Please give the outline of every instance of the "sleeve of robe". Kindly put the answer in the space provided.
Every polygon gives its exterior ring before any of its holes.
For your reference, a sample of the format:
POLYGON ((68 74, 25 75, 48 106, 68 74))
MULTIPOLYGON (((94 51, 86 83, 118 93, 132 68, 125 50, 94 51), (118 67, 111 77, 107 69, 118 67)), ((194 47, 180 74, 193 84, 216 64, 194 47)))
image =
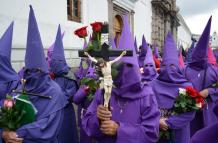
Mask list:
POLYGON ((77 105, 81 103, 87 95, 87 93, 85 91, 85 86, 80 86, 80 87, 73 97, 73 100, 76 105, 77 103, 77 105))
POLYGON ((58 111, 53 113, 46 117, 29 124, 23 126, 16 131, 19 137, 24 138, 24 142, 33 141, 37 142, 38 143, 52 142, 53 141, 57 138, 57 134, 61 124, 62 120, 62 110, 60 110, 58 111))
POLYGON ((101 134, 99 123, 99 121, 97 117, 97 108, 98 106, 101 102, 101 90, 97 90, 97 91, 94 98, 92 102, 88 108, 86 113, 82 119, 82 126, 84 130, 88 136, 91 136, 95 138, 99 138, 103 136, 104 136, 102 132, 101 134))
POLYGON ((195 116, 195 112, 193 111, 194 112, 189 112, 177 115, 173 115, 169 117, 166 121, 166 122, 170 129, 180 129, 187 125, 195 116))
MULTIPOLYGON (((213 87, 215 88, 208 88, 209 95, 213 102, 218 101, 218 87, 213 87)), ((218 81, 218 68, 216 67, 211 67, 214 69, 211 71, 214 71, 212 75, 212 72, 210 72, 210 76, 213 76, 210 78, 214 79, 214 83, 218 81)))
POLYGON ((139 124, 136 123, 136 124, 131 123, 119 122, 119 126, 120 125, 117 132, 117 137, 116 142, 119 143, 156 143, 158 139, 159 133, 159 125, 160 113, 158 109, 158 107, 155 96, 153 95, 146 97, 141 100, 141 123, 139 124))

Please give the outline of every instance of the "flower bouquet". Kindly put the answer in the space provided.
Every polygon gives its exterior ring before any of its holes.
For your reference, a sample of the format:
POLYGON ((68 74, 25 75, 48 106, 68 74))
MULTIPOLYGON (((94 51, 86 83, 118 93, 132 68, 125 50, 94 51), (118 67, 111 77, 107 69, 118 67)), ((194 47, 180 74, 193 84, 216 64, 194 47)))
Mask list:
POLYGON ((15 131, 22 126, 26 124, 31 123, 35 120, 36 110, 28 98, 29 97, 25 94, 20 94, 22 95, 19 95, 14 98, 11 96, 7 95, 6 100, 5 98, 3 106, 0 109, 0 128, 10 131, 15 131))
MULTIPOLYGON (((186 88, 179 88, 179 97, 178 95, 175 101, 172 110, 170 112, 171 115, 177 115, 196 110, 200 110, 201 109, 206 105, 206 101, 204 99, 199 93, 198 91, 191 86, 187 86, 186 88)), ((171 137, 172 139, 172 132, 170 130, 166 131, 161 130, 159 136, 159 138, 163 139, 170 140, 171 137)))
MULTIPOLYGON (((101 46, 101 33, 103 25, 103 23, 101 22, 95 22, 90 24, 92 27, 93 32, 92 35, 91 42, 88 43, 86 50, 89 51, 95 49, 100 50, 101 46)), ((88 34, 87 29, 88 26, 86 26, 81 28, 80 28, 74 31, 74 34, 78 36, 79 38, 83 38, 85 41, 86 44, 87 42, 86 38, 88 34)))
POLYGON ((184 89, 185 88, 180 88, 179 91, 179 95, 176 99, 174 103, 172 111, 172 115, 181 114, 187 112, 193 111, 194 110, 198 110, 204 107, 206 103, 206 102, 202 96, 201 96, 197 90, 190 86, 188 86, 184 89))

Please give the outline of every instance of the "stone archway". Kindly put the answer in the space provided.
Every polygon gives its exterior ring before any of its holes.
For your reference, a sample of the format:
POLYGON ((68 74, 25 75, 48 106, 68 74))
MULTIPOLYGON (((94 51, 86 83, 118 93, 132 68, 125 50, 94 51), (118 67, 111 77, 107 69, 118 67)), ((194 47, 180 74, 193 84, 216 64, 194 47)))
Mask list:
POLYGON ((120 37, 122 32, 123 22, 122 17, 120 15, 116 15, 113 20, 113 35, 115 38, 115 43, 117 47, 119 44, 120 37))

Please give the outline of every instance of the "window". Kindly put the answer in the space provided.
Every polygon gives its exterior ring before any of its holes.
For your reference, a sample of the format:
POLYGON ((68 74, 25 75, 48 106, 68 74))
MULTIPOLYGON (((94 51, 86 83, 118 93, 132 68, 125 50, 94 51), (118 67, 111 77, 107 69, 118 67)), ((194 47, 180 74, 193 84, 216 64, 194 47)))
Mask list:
POLYGON ((67 8, 68 20, 74 21, 77 22, 81 22, 81 1, 79 0, 67 0, 67 8))

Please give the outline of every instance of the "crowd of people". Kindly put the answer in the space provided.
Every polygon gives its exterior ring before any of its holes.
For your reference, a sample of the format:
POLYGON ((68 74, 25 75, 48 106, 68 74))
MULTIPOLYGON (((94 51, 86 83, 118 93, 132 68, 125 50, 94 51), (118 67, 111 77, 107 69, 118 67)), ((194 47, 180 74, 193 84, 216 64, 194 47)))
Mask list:
MULTIPOLYGON (((104 66, 97 60, 93 62, 87 57, 81 58, 79 67, 74 71, 67 64, 64 53, 64 48, 62 40, 64 37, 59 24, 55 41, 49 49, 46 57, 32 6, 30 6, 25 61, 25 66, 17 73, 13 68, 11 64, 11 55, 13 31, 13 22, 5 32, 0 40, 0 106, 4 107, 8 94, 15 96, 14 90, 25 90, 27 94, 32 93, 49 97, 49 99, 41 96, 28 96, 30 101, 36 110, 36 119, 31 123, 26 124, 13 131, 5 129, 0 126, 0 142, 11 143, 124 143, 203 143, 207 142, 214 143, 218 143, 218 106, 217 102, 218 98, 218 64, 209 43, 212 18, 211 16, 199 40, 193 42, 187 53, 182 54, 182 50, 178 48, 170 32, 166 35, 162 55, 160 57, 157 45, 148 46, 144 36, 142 38, 142 43, 138 48, 136 42, 133 38, 128 21, 128 16, 123 15, 123 27, 121 36, 117 42, 111 36, 108 43, 112 49, 132 50, 133 56, 120 57, 118 61, 112 65, 110 83, 112 86, 110 98, 108 106, 104 106, 104 100, 105 87, 101 85, 105 80, 99 65, 104 66), (188 110, 183 110, 175 113, 175 107, 181 106, 177 104, 181 89, 186 89, 188 86, 198 91, 199 99, 203 99, 198 109, 188 110), (20 81, 25 78, 25 85, 20 81)), ((187 101, 179 102, 184 109, 189 108, 184 105, 187 101)), ((85 51, 89 44, 85 42, 83 48, 85 51)))

